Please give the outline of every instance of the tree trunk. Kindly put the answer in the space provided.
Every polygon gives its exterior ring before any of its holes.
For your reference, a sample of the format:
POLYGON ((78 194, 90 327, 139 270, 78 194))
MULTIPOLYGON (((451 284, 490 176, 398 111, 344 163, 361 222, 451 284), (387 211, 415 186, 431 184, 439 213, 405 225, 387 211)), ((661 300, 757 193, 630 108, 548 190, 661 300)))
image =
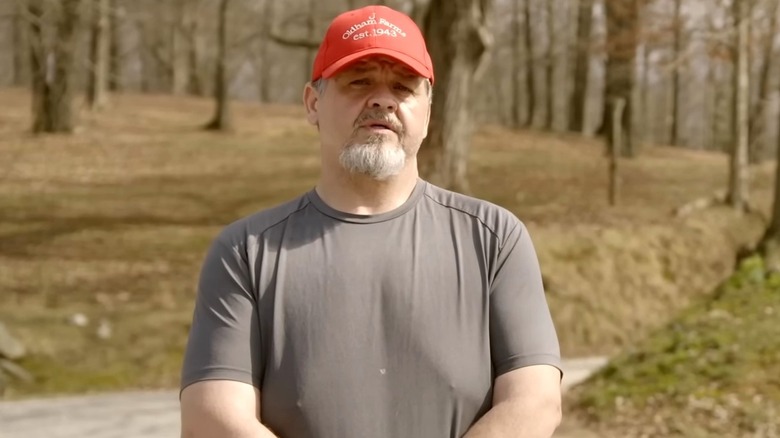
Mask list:
POLYGON ((110 51, 109 36, 109 7, 108 0, 92 0, 93 12, 93 20, 91 32, 89 78, 87 92, 87 104, 92 109, 99 109, 104 107, 107 103, 108 76, 110 51))
POLYGON ((557 45, 558 44, 555 8, 555 0, 545 0, 547 6, 546 10, 548 42, 548 50, 546 62, 546 99, 547 113, 544 127, 548 130, 553 130, 553 125, 555 102, 555 72, 557 45))
MULTIPOLYGON (((611 138, 614 139, 610 145, 609 174, 609 182, 608 199, 610 207, 618 205, 620 194, 620 179, 619 166, 620 156, 624 139, 621 124, 612 124, 613 131, 611 138)), ((622 119, 622 113, 624 110, 626 102, 623 98, 618 98, 611 102, 609 110, 613 113, 612 120, 618 120, 622 119)))
MULTIPOLYGON (((775 141, 777 141, 777 145, 775 147, 777 156, 780 156, 780 109, 778 109, 777 114, 778 117, 777 122, 778 129, 777 134, 777 138, 776 136, 775 141)), ((780 160, 778 160, 778 163, 780 163, 780 160)), ((777 166, 780 167, 780 164, 777 166)))
POLYGON ((570 103, 570 130, 577 132, 584 133, 585 129, 585 116, 587 105, 587 93, 589 78, 592 31, 593 9, 594 0, 579 0, 578 11, 578 22, 574 74, 574 87, 570 103))
POLYGON ((673 66, 671 82, 672 88, 671 104, 672 108, 670 115, 670 144, 675 146, 679 145, 680 140, 679 136, 680 106, 680 64, 682 56, 682 36, 683 24, 681 11, 682 7, 682 0, 674 0, 674 10, 673 25, 674 39, 673 66))
POLYGON ((43 131, 44 127, 49 126, 47 106, 51 99, 49 95, 51 91, 48 80, 48 74, 46 38, 44 34, 43 13, 43 0, 28 0, 27 4, 29 17, 29 37, 31 76, 32 106, 33 116, 33 132, 43 131))
POLYGON ((29 9, 31 20, 30 24, 31 52, 31 67, 33 71, 33 133, 49 133, 72 132, 75 124, 72 105, 73 89, 74 52, 76 48, 76 35, 79 23, 79 14, 80 0, 62 0, 62 12, 56 23, 53 47, 49 49, 46 44, 43 25, 44 5, 41 0, 30 0, 29 9))
MULTIPOLYGON (((262 78, 259 85, 260 101, 264 103, 267 103, 271 101, 271 85, 272 63, 270 57, 270 42, 267 37, 263 37, 261 42, 260 55, 262 63, 260 67, 262 78)), ((273 6, 274 4, 272 0, 265 0, 263 21, 265 27, 270 29, 273 24, 273 6)))
POLYGON ((436 74, 436 86, 438 91, 434 93, 431 119, 428 136, 422 146, 419 157, 422 176, 434 184, 463 193, 470 193, 467 177, 467 163, 473 128, 471 109, 473 102, 472 90, 475 81, 483 71, 489 50, 492 45, 492 36, 489 31, 488 17, 492 0, 432 0, 424 21, 424 28, 436 74))
POLYGON ((607 59, 605 109, 602 130, 606 136, 608 149, 612 147, 613 141, 614 123, 621 123, 624 147, 620 154, 630 157, 634 155, 632 125, 632 112, 633 104, 632 100, 638 25, 638 0, 607 0, 605 4, 606 8, 607 34, 607 59), (610 103, 622 98, 625 102, 625 107, 620 120, 613 120, 613 113, 610 109, 610 103))
MULTIPOLYGON (((770 221, 761 243, 759 246, 765 258, 767 268, 772 271, 776 272, 780 272, 780 165, 777 165, 775 172, 775 181, 773 205, 770 221)), ((776 151, 776 158, 778 163, 780 163, 780 135, 778 135, 778 145, 776 151)), ((780 118, 777 123, 780 125, 780 118)), ((780 110, 777 114, 780 115, 780 110)))
MULTIPOLYGON (((270 103, 272 100, 272 77, 274 64, 271 51, 271 43, 275 37, 271 35, 276 33, 272 30, 274 26, 275 11, 273 0, 263 0, 261 4, 262 16, 262 21, 261 26, 269 31, 263 33, 256 41, 251 43, 250 58, 254 72, 254 76, 258 91, 258 98, 261 103, 270 103)), ((306 72, 311 71, 312 66, 308 66, 306 72)), ((310 79, 308 75, 305 79, 307 81, 310 79)))
POLYGON ((534 41, 532 23, 532 14, 531 5, 533 0, 525 0, 524 15, 525 30, 526 76, 526 88, 528 104, 527 126, 534 126, 535 115, 538 111, 537 106, 535 81, 536 75, 533 45, 534 41))
POLYGON ((170 29, 171 46, 170 59, 172 75, 171 86, 173 95, 182 95, 187 93, 188 89, 188 81, 190 77, 188 70, 189 66, 189 51, 187 47, 186 28, 188 23, 189 7, 187 0, 178 0, 172 3, 174 25, 170 29))
MULTIPOLYGON (((318 0, 309 0, 308 13, 306 17, 307 37, 310 40, 315 40, 317 36, 316 16, 318 0)), ((317 48, 306 48, 306 55, 304 61, 304 67, 302 71, 304 72, 304 82, 308 82, 310 79, 310 73, 313 67, 313 63, 316 56, 317 48)))
POLYGON ((144 21, 138 20, 137 23, 137 30, 139 37, 141 47, 140 50, 139 70, 140 78, 140 88, 142 92, 147 93, 153 91, 153 85, 155 74, 155 70, 153 65, 154 61, 150 48, 152 44, 149 27, 144 21))
POLYGON ((13 71, 12 84, 15 86, 27 86, 30 82, 30 72, 29 59, 25 50, 28 45, 26 27, 27 29, 25 14, 22 1, 17 1, 12 23, 13 71))
POLYGON ((109 0, 109 60, 108 89, 115 92, 122 90, 122 60, 123 56, 122 51, 120 26, 124 15, 124 10, 117 0, 109 0))
POLYGON ((525 73, 523 60, 524 56, 523 51, 524 36, 522 31, 521 16, 521 0, 512 0, 512 4, 511 33, 512 37, 511 50, 511 61, 512 65, 510 71, 512 94, 510 113, 511 125, 516 128, 522 127, 525 123, 526 109, 522 106, 527 103, 528 98, 524 98, 523 87, 523 73, 525 73))
POLYGON ((771 97, 771 77, 770 75, 774 65, 774 44, 778 30, 778 10, 780 10, 780 0, 773 0, 770 10, 770 20, 769 31, 766 44, 764 48, 764 53, 759 80, 758 98, 751 104, 749 130, 749 159, 751 163, 757 163, 766 158, 763 145, 767 137, 766 114, 765 112, 771 97))
POLYGON ((411 0, 411 11, 410 16, 415 22, 418 26, 423 27, 424 25, 425 17, 427 14, 429 3, 425 0, 411 0))
POLYGON ((203 83, 202 77, 200 73, 201 69, 202 51, 202 42, 198 33, 199 29, 198 18, 194 14, 188 18, 186 30, 188 40, 187 49, 187 62, 188 66, 187 70, 189 75, 187 82, 187 90, 189 94, 197 96, 204 96, 206 92, 203 83))
POLYGON ((229 102, 228 58, 227 47, 227 11, 230 0, 220 0, 218 34, 217 69, 216 67, 214 96, 216 103, 216 111, 214 117, 211 122, 206 125, 206 129, 211 130, 228 131, 232 130, 232 121, 229 102))
MULTIPOLYGON (((771 219, 768 228, 767 234, 780 242, 780 166, 776 166, 774 194, 774 199, 771 219)), ((776 157, 780 164, 780 147, 778 147, 776 157)), ((780 123, 779 119, 777 123, 780 123)))
POLYGON ((656 107, 651 104, 651 99, 655 97, 651 90, 650 80, 651 74, 651 60, 652 46, 649 38, 644 39, 644 49, 642 55, 642 71, 640 91, 641 99, 641 111, 643 115, 642 132, 641 138, 643 143, 647 145, 652 144, 656 142, 655 133, 656 120, 655 115, 650 109, 656 107))
POLYGON ((749 111, 750 84, 749 77, 749 45, 748 41, 750 13, 750 7, 747 0, 736 0, 733 6, 735 27, 737 31, 735 48, 736 52, 736 59, 735 84, 734 88, 736 109, 733 120, 735 138, 730 159, 730 170, 727 201, 732 207, 740 211, 744 209, 748 195, 748 173, 749 111))
POLYGON ((717 79, 716 70, 717 66, 714 60, 710 59, 707 65, 707 72, 705 84, 706 88, 706 96, 705 104, 707 109, 706 120, 708 125, 705 129, 705 135, 704 148, 711 151, 716 145, 718 137, 717 132, 718 102, 717 79))

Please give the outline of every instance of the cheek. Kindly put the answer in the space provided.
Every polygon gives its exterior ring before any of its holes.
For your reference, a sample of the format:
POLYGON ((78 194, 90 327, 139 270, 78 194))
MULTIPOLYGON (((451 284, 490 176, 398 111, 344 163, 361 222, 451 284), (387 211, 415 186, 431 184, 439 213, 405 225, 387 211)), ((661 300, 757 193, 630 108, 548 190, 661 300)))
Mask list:
POLYGON ((328 109, 320 114, 319 134, 322 140, 326 143, 342 143, 345 137, 351 134, 353 122, 349 120, 342 111, 328 109))
POLYGON ((426 129, 426 123, 428 115, 428 108, 424 105, 416 105, 407 109, 403 115, 408 134, 415 137, 419 137, 423 135, 426 129))
POLYGON ((334 102, 321 110, 320 117, 321 125, 325 125, 326 130, 333 133, 351 133, 353 129, 354 123, 359 114, 352 105, 345 102, 334 102))

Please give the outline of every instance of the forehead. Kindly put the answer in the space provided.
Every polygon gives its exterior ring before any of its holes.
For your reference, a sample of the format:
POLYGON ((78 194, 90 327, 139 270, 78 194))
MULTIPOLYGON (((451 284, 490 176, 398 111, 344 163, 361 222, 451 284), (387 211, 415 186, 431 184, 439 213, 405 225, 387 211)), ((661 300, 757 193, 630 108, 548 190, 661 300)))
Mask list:
POLYGON ((420 76, 401 62, 385 56, 371 56, 357 61, 344 68, 341 73, 354 74, 373 72, 387 69, 399 75, 410 78, 416 78, 420 76))

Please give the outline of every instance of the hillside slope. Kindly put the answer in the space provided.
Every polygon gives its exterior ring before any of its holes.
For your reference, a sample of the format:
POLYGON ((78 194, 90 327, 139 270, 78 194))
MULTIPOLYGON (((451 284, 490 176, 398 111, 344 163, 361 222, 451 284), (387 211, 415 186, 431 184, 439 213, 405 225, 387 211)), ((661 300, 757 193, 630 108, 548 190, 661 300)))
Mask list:
POLYGON ((644 341, 623 353, 598 374, 569 394, 574 412, 615 435, 623 437, 780 437, 780 273, 766 273, 761 258, 755 257, 744 261, 740 269, 710 296, 702 299, 644 341))

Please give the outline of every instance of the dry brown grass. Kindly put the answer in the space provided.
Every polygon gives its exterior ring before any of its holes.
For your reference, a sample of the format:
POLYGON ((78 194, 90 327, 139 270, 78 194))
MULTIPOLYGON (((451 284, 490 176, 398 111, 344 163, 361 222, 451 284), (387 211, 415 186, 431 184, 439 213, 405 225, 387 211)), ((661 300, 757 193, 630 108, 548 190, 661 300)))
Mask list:
MULTIPOLYGON (((206 245, 222 226, 244 215, 294 197, 314 185, 318 171, 317 132, 304 122, 301 108, 235 103, 236 133, 225 135, 202 132, 197 126, 208 120, 213 106, 206 100, 160 96, 115 96, 110 112, 82 113, 81 128, 74 136, 29 136, 29 98, 25 90, 0 90, 0 318, 27 342, 34 354, 26 363, 40 378, 35 386, 15 386, 8 395, 47 391, 77 391, 112 388, 176 386, 182 347, 188 326, 197 271, 206 245), (114 337, 105 341, 95 337, 95 322, 103 317, 114 325, 114 337), (68 325, 67 316, 83 311, 94 323, 85 329, 68 325)), ((708 195, 725 186, 727 165, 723 155, 663 148, 646 149, 640 159, 623 162, 623 203, 612 209, 606 203, 606 165, 599 142, 574 136, 512 131, 497 127, 483 127, 476 137, 470 169, 474 194, 509 208, 530 226, 540 257, 565 354, 611 352, 664 321, 692 297, 708 291, 731 269, 736 248, 755 239, 763 224, 754 217, 737 217, 724 208, 711 209, 685 220, 671 219, 670 210, 696 197, 708 195)), ((755 202, 762 210, 768 210, 772 168, 768 165, 756 170, 755 202)))

